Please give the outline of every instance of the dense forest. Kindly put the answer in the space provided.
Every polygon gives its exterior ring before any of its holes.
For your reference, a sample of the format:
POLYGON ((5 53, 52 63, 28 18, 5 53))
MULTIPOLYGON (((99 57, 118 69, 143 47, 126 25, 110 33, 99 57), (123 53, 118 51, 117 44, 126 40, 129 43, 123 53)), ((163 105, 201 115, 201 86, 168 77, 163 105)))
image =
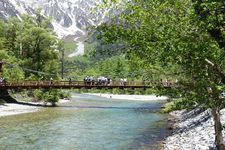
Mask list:
MULTIPOLYGON (((43 18, 40 14, 40 10, 38 10, 35 16, 24 15, 21 19, 14 18, 10 18, 7 22, 0 21, 0 60, 4 62, 3 69, 1 76, 7 82, 13 81, 28 80, 49 80, 51 76, 55 79, 60 79, 58 74, 59 70, 59 50, 62 49, 62 42, 58 39, 56 37, 50 27, 50 20, 43 18)), ((43 99, 47 102, 51 102, 53 105, 59 100, 60 91, 56 90, 49 90, 47 91, 39 90, 28 92, 38 100, 43 99)), ((18 90, 14 92, 19 92, 18 90)))

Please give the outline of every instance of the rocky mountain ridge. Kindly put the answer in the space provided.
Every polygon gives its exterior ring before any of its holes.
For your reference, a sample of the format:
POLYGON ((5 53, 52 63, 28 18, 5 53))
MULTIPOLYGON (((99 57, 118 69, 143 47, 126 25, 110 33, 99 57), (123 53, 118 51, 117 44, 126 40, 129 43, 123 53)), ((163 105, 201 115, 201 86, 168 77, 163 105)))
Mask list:
POLYGON ((30 14, 30 15, 34 14, 36 9, 40 8, 43 16, 50 17, 52 18, 52 24, 57 35, 61 38, 65 38, 68 36, 74 36, 75 40, 78 41, 87 34, 87 28, 92 25, 97 26, 106 19, 106 13, 109 13, 110 10, 101 10, 96 6, 103 2, 100 0, 0 0, 0 17, 4 19, 8 19, 10 17, 15 16, 19 18, 23 14, 30 14))

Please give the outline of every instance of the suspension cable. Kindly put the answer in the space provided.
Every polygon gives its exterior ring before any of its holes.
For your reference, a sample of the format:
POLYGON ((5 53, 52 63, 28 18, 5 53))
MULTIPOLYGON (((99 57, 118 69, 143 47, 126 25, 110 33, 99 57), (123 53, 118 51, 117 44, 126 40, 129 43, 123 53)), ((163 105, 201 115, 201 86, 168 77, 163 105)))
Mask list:
POLYGON ((52 76, 56 76, 56 74, 46 73, 48 72, 39 71, 27 68, 19 66, 20 65, 11 64, 13 63, 8 63, 4 61, 2 62, 5 64, 6 64, 10 67, 18 67, 25 71, 36 73, 46 75, 52 76))

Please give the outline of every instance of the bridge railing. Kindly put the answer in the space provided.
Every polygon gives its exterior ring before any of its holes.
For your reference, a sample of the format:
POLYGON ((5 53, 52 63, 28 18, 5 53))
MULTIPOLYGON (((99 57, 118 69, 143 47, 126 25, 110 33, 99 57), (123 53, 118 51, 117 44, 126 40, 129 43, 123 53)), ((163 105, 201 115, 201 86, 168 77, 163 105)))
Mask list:
POLYGON ((80 85, 84 85, 83 81, 58 81, 54 80, 56 81, 12 81, 4 83, 0 83, 0 86, 65 86, 80 85))
POLYGON ((119 87, 124 87, 122 86, 133 87, 139 86, 148 87, 159 87, 157 86, 166 87, 170 87, 174 85, 174 83, 168 82, 150 81, 144 81, 146 82, 140 81, 130 81, 123 83, 122 83, 119 81, 113 81, 109 83, 101 84, 99 85, 95 83, 86 83, 83 81, 60 81, 56 80, 52 81, 28 81, 24 80, 26 81, 16 81, 4 82, 0 82, 0 87, 75 87, 75 86, 79 87, 83 86, 84 87, 89 87, 87 86, 94 87, 110 86, 119 87))

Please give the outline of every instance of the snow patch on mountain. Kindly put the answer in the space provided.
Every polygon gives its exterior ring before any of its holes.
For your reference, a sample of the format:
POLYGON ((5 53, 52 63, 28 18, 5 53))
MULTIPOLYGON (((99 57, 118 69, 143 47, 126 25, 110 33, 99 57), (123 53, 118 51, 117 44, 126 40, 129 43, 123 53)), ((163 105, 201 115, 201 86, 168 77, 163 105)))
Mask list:
POLYGON ((8 2, 8 3, 13 7, 9 9, 12 11, 16 11, 12 14, 9 14, 4 11, 1 11, 2 16, 6 18, 6 17, 11 16, 15 16, 19 17, 19 19, 22 14, 27 14, 33 15, 35 11, 36 10, 40 8, 42 10, 41 12, 43 16, 52 18, 52 23, 55 31, 60 38, 63 38, 69 35, 75 35, 75 37, 84 37, 87 35, 86 31, 88 26, 92 25, 96 25, 103 21, 104 17, 101 12, 93 13, 93 8, 97 7, 97 5, 103 1, 99 0, 3 0, 8 2))
POLYGON ((15 8, 20 14, 24 14, 27 13, 26 10, 22 7, 21 6, 19 2, 15 0, 9 0, 9 1, 15 8))

